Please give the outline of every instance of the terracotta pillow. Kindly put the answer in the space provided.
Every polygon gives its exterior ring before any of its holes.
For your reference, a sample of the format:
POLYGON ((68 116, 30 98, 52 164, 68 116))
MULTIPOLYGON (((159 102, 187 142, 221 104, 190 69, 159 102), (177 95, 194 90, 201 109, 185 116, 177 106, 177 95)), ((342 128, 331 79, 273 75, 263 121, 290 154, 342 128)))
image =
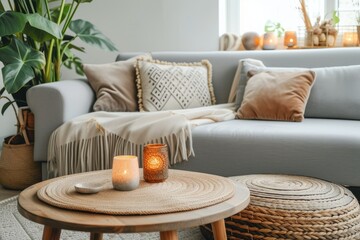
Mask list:
MULTIPOLYGON (((124 112, 138 111, 137 102, 136 77, 135 68, 136 59, 141 56, 138 56, 124 61, 119 61, 106 64, 84 64, 83 68, 86 76, 91 86, 96 94, 96 100, 93 106, 94 111, 124 112)), ((151 55, 143 55, 140 57, 147 59, 151 59, 151 55)))
POLYGON ((311 88, 315 79, 315 74, 313 71, 291 72, 270 72, 272 71, 259 72, 251 71, 248 73, 250 78, 248 81, 245 89, 244 98, 240 107, 237 112, 238 118, 245 119, 277 120, 301 122, 304 118, 304 114, 307 101, 309 97, 311 88))

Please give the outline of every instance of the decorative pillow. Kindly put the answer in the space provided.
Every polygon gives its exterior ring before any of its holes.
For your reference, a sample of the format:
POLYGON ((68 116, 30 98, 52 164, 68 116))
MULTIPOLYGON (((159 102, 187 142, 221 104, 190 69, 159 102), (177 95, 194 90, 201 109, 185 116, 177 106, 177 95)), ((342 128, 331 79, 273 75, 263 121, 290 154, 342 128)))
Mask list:
POLYGON ((243 99, 246 85, 249 78, 248 72, 251 71, 265 71, 284 72, 282 71, 290 72, 294 72, 305 71, 309 69, 303 68, 287 68, 273 67, 269 68, 264 65, 262 61, 254 59, 243 59, 239 61, 239 63, 236 74, 234 78, 231 90, 232 96, 230 93, 229 100, 230 103, 230 97, 233 96, 231 103, 232 101, 233 103, 233 98, 235 98, 235 105, 239 108, 243 99))
POLYGON ((261 72, 249 71, 249 79, 246 86, 243 100, 241 105, 237 112, 237 116, 242 119, 252 119, 273 120, 292 121, 299 122, 304 119, 304 112, 311 88, 315 78, 315 74, 313 71, 293 72, 273 72, 269 71, 261 72))
POLYGON ((139 107, 140 111, 157 111, 195 108, 215 104, 215 98, 212 85, 212 67, 209 61, 203 60, 198 63, 173 63, 150 60, 138 59, 136 66, 139 107))
POLYGON ((320 118, 349 119, 360 120, 360 94, 358 94, 358 89, 360 89, 359 72, 360 74, 360 65, 341 66, 314 68, 310 68, 274 67, 266 67, 261 61, 253 59, 244 59, 239 61, 238 70, 243 73, 235 76, 231 92, 232 91, 236 91, 236 98, 235 103, 238 108, 241 104, 243 98, 246 84, 248 80, 247 72, 253 70, 258 72, 263 71, 284 72, 298 72, 312 70, 316 75, 316 80, 313 86, 306 106, 305 117, 320 118))
POLYGON ((231 88, 228 100, 229 103, 234 102, 236 103, 237 107, 239 107, 241 103, 245 89, 245 88, 248 78, 247 71, 255 69, 253 68, 261 67, 265 67, 265 65, 260 60, 252 59, 248 58, 250 59, 244 59, 240 60, 238 66, 231 88))
MULTIPOLYGON (((134 65, 138 56, 125 61, 121 61, 105 64, 84 64, 83 67, 85 73, 91 86, 96 94, 96 100, 93 106, 94 111, 124 112, 137 111, 136 76, 134 65)), ((145 59, 151 59, 150 54, 140 56, 145 59)))

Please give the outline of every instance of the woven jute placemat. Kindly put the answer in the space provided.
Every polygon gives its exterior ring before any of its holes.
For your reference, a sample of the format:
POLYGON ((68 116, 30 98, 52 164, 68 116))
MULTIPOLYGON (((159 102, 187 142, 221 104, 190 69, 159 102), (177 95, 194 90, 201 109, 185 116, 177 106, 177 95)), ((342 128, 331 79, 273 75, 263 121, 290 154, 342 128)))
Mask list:
MULTIPOLYGON (((67 209, 83 211, 116 215, 140 215, 170 213, 197 209, 213 205, 224 201, 232 197, 235 192, 235 186, 233 181, 223 177, 207 174, 183 171, 169 170, 169 177, 165 182, 159 183, 147 183, 141 179, 139 188, 132 191, 118 191, 113 189, 111 178, 111 170, 106 170, 66 176, 48 184, 42 188, 37 193, 38 197, 43 201, 54 206, 67 209), (76 192, 74 186, 76 183, 105 182, 106 186, 101 192, 89 195, 76 192)), ((142 177, 142 170, 140 172, 142 177)))
MULTIPOLYGON (((257 174, 234 177, 230 178, 240 184, 244 184, 249 188, 251 200, 249 206, 239 213, 225 220, 227 233, 229 239, 242 239, 246 240, 261 239, 299 239, 350 240, 360 239, 360 209, 358 201, 349 190, 337 184, 314 178, 301 176, 265 174, 257 174)), ((206 235, 211 231, 209 226, 202 226, 202 232, 206 235)))

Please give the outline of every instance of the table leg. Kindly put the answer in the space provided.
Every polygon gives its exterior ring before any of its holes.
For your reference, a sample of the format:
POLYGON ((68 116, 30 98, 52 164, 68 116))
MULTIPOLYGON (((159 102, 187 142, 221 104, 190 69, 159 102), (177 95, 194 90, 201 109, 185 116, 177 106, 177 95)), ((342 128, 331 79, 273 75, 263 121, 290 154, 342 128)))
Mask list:
POLYGON ((90 235, 90 240, 103 240, 103 233, 95 233, 91 232, 90 235))
POLYGON ((224 219, 217 221, 211 224, 212 225, 213 235, 215 240, 226 240, 227 238, 226 232, 225 223, 224 219))
POLYGON ((160 240, 178 240, 178 233, 175 229, 174 231, 168 231, 160 232, 160 240))
POLYGON ((43 240, 59 240, 60 238, 61 233, 61 229, 55 228, 53 228, 49 226, 44 226, 43 234, 42 239, 43 240))

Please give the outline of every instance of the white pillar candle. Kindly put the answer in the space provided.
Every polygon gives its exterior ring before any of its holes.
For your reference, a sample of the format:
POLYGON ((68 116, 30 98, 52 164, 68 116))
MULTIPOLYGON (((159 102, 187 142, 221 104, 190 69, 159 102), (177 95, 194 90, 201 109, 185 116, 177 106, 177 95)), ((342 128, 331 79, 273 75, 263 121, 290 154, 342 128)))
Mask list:
POLYGON ((112 181, 114 189, 123 191, 127 191, 136 189, 139 185, 140 178, 139 175, 139 167, 138 160, 137 156, 123 155, 119 155, 121 156, 116 156, 113 158, 112 173, 112 181))

